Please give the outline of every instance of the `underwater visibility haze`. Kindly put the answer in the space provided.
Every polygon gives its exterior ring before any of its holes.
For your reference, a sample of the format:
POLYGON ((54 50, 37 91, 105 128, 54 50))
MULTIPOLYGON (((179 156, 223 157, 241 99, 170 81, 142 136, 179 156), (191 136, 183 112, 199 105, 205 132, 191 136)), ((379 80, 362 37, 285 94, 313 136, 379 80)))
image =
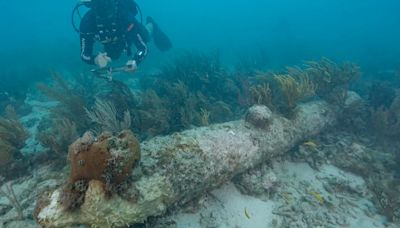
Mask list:
POLYGON ((52 1, 0 0, 0 47, 0 227, 316 227, 400 227, 400 2, 396 0, 377 1, 373 0, 280 0, 187 1, 120 0, 52 1))

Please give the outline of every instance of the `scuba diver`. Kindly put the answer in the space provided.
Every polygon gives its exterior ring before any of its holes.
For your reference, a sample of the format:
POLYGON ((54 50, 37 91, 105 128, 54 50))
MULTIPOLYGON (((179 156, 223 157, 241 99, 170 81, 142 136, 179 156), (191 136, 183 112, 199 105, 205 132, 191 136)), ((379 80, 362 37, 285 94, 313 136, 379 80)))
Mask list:
POLYGON ((105 69, 111 61, 119 58, 125 50, 127 56, 132 56, 131 47, 133 44, 137 50, 133 57, 125 65, 122 70, 128 72, 134 72, 139 64, 144 60, 148 52, 147 43, 152 39, 157 47, 162 51, 167 51, 173 46, 168 37, 163 33, 151 17, 147 17, 145 26, 143 23, 143 17, 140 9, 134 0, 82 0, 74 9, 72 17, 72 22, 74 27, 80 34, 81 58, 84 62, 92 65, 96 65, 101 69, 105 69), (74 16, 77 11, 79 16, 79 7, 83 5, 90 8, 81 19, 79 30, 75 25, 74 20, 74 16), (104 52, 94 56, 94 46, 96 42, 103 44, 104 52), (139 21, 135 18, 139 13, 141 20, 139 21))

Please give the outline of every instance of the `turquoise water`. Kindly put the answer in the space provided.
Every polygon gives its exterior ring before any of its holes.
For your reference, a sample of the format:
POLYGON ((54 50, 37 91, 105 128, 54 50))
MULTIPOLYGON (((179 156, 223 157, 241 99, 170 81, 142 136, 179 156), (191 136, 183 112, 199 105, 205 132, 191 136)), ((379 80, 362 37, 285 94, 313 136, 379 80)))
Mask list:
MULTIPOLYGON (((243 0, 223 1, 196 1, 174 0, 169 1, 137 0, 144 14, 153 16, 173 40, 175 49, 196 49, 203 51, 219 49, 225 58, 234 62, 236 57, 261 48, 265 51, 271 65, 276 66, 295 64, 306 59, 313 59, 322 56, 342 60, 352 60, 372 68, 389 68, 399 61, 400 46, 398 42, 400 38, 400 15, 398 11, 400 3, 395 0, 378 1, 372 0, 339 1, 301 0, 266 1, 260 0, 247 1, 243 0)), ((0 4, 2 11, 0 23, 1 37, 0 49, 2 53, 1 60, 4 67, 15 67, 23 65, 30 65, 70 67, 79 67, 81 63, 79 57, 79 39, 71 27, 70 18, 71 11, 76 2, 72 0, 60 1, 48 0, 34 1, 8 1, 2 0, 0 4)))

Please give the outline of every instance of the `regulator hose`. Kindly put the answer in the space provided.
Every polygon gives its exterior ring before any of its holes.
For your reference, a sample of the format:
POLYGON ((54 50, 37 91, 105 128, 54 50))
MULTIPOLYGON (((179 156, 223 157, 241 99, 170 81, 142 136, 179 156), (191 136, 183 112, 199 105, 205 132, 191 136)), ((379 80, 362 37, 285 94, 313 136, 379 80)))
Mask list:
POLYGON ((77 14, 81 20, 82 18, 81 14, 80 16, 79 8, 85 4, 83 3, 78 3, 73 9, 72 11, 71 20, 72 25, 74 30, 78 33, 80 33, 80 31, 78 27, 76 26, 75 21, 75 16, 76 12, 77 14))
POLYGON ((143 26, 143 15, 141 9, 138 4, 135 3, 136 5, 137 10, 140 15, 140 22, 143 26))

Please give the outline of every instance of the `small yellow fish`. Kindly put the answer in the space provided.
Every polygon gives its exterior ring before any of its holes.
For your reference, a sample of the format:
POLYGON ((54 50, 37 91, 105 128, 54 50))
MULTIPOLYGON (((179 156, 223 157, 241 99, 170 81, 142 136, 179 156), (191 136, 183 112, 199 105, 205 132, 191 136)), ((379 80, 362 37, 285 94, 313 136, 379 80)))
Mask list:
POLYGON ((250 220, 250 215, 248 211, 247 212, 247 208, 244 208, 244 213, 248 220, 249 218, 250 220))
POLYGON ((314 191, 310 191, 309 194, 315 198, 321 205, 324 204, 325 201, 323 196, 319 193, 314 191))
POLYGON ((315 142, 311 141, 307 141, 303 143, 303 145, 309 147, 313 149, 317 148, 317 144, 315 142))
POLYGON ((284 192, 283 191, 282 196, 286 202, 286 203, 290 203, 292 201, 292 197, 291 194, 293 193, 288 192, 284 192))

